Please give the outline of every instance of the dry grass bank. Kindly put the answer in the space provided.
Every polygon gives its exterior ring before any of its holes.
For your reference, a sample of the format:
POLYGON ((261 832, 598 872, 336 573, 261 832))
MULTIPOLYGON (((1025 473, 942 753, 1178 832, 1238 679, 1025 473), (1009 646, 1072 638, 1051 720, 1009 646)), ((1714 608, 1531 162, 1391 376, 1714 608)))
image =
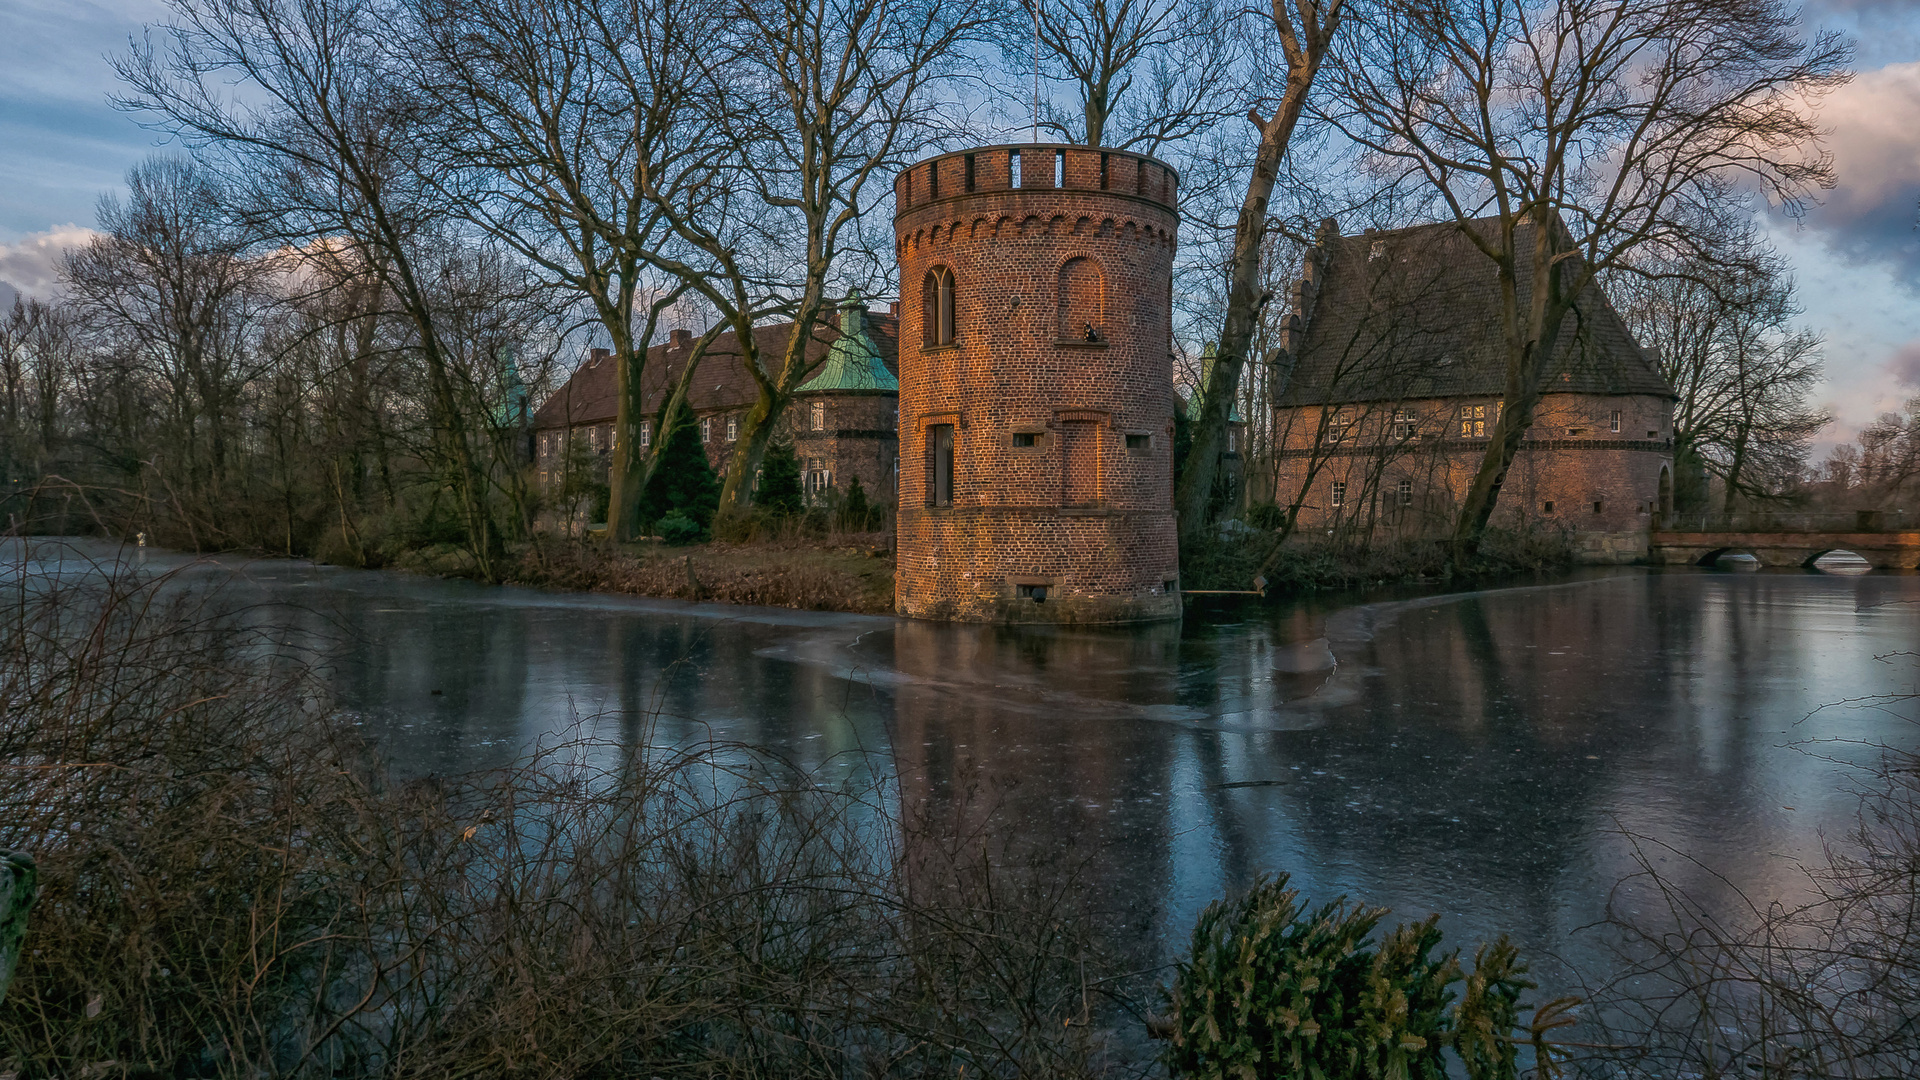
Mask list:
POLYGON ((606 592, 686 600, 775 606, 812 610, 886 614, 893 610, 893 562, 885 533, 835 535, 824 539, 792 539, 736 543, 719 541, 687 547, 673 547, 651 542, 616 546, 597 541, 545 539, 528 547, 506 576, 509 583, 568 590, 606 592))

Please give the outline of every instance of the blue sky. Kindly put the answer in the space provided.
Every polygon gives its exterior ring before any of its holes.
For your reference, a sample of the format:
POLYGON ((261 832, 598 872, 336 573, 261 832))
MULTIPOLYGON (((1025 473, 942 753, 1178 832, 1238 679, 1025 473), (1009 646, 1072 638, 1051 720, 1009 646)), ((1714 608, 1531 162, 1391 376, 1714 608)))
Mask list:
MULTIPOLYGON (((1920 392, 1920 144, 1920 0, 1816 0, 1802 12, 1806 23, 1847 33, 1856 42, 1858 78, 1824 103, 1822 115, 1840 174, 1840 185, 1799 222, 1776 217, 1770 223, 1776 241, 1795 264, 1808 325, 1826 335, 1828 376, 1820 399, 1837 417, 1821 444, 1843 441, 1873 417, 1920 392)), ((83 241, 99 195, 120 190, 125 170, 155 149, 154 137, 106 103, 116 84, 106 55, 121 52, 166 12, 161 0, 0 0, 0 281, 29 294, 45 294, 52 286, 52 263, 62 248, 83 241)))

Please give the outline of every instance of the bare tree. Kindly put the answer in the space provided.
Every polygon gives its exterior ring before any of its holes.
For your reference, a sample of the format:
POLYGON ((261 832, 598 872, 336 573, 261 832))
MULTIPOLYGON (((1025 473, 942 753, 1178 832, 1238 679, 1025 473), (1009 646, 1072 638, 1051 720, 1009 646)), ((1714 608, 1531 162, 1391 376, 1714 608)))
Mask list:
POLYGON ((67 254, 63 271, 78 312, 95 332, 115 337, 132 361, 157 381, 164 394, 158 459, 150 461, 196 542, 224 543, 215 506, 230 478, 242 386, 251 376, 249 338, 262 294, 264 263, 249 253, 250 238, 228 214, 223 187, 207 170, 183 158, 153 158, 128 173, 129 200, 104 196, 97 215, 103 232, 84 248, 67 254))
POLYGON ((1636 250, 1658 244, 1685 251, 1693 245, 1683 221, 1733 199, 1740 182, 1790 206, 1833 179, 1830 159, 1812 151, 1819 131, 1805 101, 1845 81, 1846 48, 1833 34, 1804 38, 1794 13, 1778 0, 1511 0, 1473 5, 1406 0, 1372 9, 1337 57, 1337 121, 1388 178, 1417 182, 1488 260, 1497 279, 1507 360, 1504 406, 1456 522, 1453 544, 1456 563, 1472 559, 1494 508, 1499 483, 1531 421, 1554 352, 1567 346, 1562 325, 1596 279, 1636 250))
POLYGON ((1181 543, 1188 544, 1202 536, 1210 522, 1210 506, 1231 412, 1264 306, 1272 295, 1261 288, 1261 261, 1270 220, 1269 207, 1283 157, 1346 11, 1344 1, 1272 0, 1265 19, 1276 37, 1287 72, 1277 101, 1255 102, 1246 115, 1260 136, 1234 230, 1228 274, 1229 282, 1215 366, 1207 383, 1186 461, 1175 486, 1181 543))
POLYGON ((432 458, 458 507, 467 547, 482 577, 498 577, 504 537, 490 507, 491 482, 471 442, 473 418, 462 410, 435 308, 430 270, 434 255, 448 245, 449 208, 418 167, 431 162, 421 143, 423 110, 416 91, 397 78, 391 41, 396 13, 366 0, 168 0, 174 19, 164 27, 164 46, 148 42, 116 62, 120 77, 131 90, 115 103, 235 166, 253 185, 247 197, 261 208, 261 225, 289 245, 345 244, 409 324, 426 375, 432 458), (226 92, 234 83, 246 88, 239 95, 226 92))
POLYGON ((937 93, 952 75, 954 58, 986 25, 986 13, 959 0, 741 0, 729 14, 737 27, 725 49, 715 50, 713 84, 729 91, 728 118, 734 149, 744 167, 736 177, 769 208, 752 247, 715 232, 711 224, 682 220, 680 234, 722 269, 726 285, 699 285, 694 291, 714 305, 737 336, 742 365, 757 386, 756 400, 744 415, 721 495, 721 519, 738 519, 746 511, 761 460, 792 395, 820 362, 812 347, 832 284, 844 274, 847 256, 891 250, 891 240, 862 234, 863 217, 891 191, 874 183, 939 137, 947 104, 937 93), (754 317, 770 307, 792 320, 776 355, 764 356, 751 328, 754 317))
MULTIPOLYGON (((492 234, 586 302, 611 343, 617 399, 609 473, 611 538, 632 539, 639 497, 667 440, 640 441, 646 353, 662 314, 713 270, 674 232, 674 221, 724 218, 729 191, 720 173, 734 162, 701 52, 723 33, 721 4, 657 0, 535 0, 487 5, 421 0, 416 71, 443 112, 449 170, 478 170, 483 178, 467 200, 477 220, 492 234)), ((683 396, 701 360, 696 354, 681 368, 675 397, 683 396)))
MULTIPOLYGON (((1236 82, 1244 76, 1234 16, 1207 0, 1068 0, 1052 3, 1026 2, 1008 10, 1000 32, 1009 75, 1044 59, 1047 79, 1070 82, 1078 100, 1078 123, 1057 115, 1040 100, 1035 102, 1037 125, 1065 141, 1152 153, 1195 136, 1237 111, 1236 82), (1028 52, 1037 45, 1040 57, 1028 52)), ((1025 81, 1009 78, 1006 96, 1017 99, 1025 81)))
MULTIPOLYGON (((1794 299, 1794 283, 1781 259, 1762 244, 1750 219, 1727 228, 1709 224, 1698 229, 1705 249, 1669 258, 1646 252, 1628 260, 1625 271, 1609 275, 1611 288, 1640 344, 1653 350, 1661 371, 1678 396, 1674 421, 1674 455, 1683 477, 1691 466, 1720 478, 1726 511, 1732 512, 1742 497, 1779 495, 1804 462, 1809 439, 1828 421, 1826 415, 1807 403, 1822 370, 1819 337, 1793 324, 1800 311, 1794 299)), ((1704 508, 1705 490, 1692 493, 1690 510, 1704 508)))

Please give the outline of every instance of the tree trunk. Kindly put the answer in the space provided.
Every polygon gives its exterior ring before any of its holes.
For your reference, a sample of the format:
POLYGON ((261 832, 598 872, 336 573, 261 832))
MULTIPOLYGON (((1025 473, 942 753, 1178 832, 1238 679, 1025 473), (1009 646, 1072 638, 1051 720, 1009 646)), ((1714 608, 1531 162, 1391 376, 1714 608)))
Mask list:
POLYGON ((1211 497, 1227 435, 1230 417, 1263 302, 1260 287, 1260 259, 1268 221, 1269 204, 1281 161, 1341 15, 1341 0, 1331 0, 1316 25, 1314 5, 1302 2, 1302 29, 1297 37, 1283 5, 1276 0, 1273 15, 1287 55, 1289 72, 1282 100, 1272 118, 1263 122, 1255 111, 1248 116, 1260 128, 1260 143, 1236 224, 1228 301, 1214 367, 1203 393, 1201 412, 1175 493, 1179 538, 1183 546, 1201 539, 1210 525, 1211 497))

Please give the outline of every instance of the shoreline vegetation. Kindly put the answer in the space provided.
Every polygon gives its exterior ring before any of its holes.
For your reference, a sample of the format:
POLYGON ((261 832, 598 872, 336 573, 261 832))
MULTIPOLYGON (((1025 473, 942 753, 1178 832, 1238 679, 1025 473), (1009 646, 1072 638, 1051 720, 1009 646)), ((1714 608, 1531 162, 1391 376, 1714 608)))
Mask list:
MULTIPOLYGON (((11 582, 0 616, 0 850, 31 853, 40 870, 19 964, 0 1004, 0 1072, 21 1077, 683 1077, 1292 1077, 1502 1080, 1591 1077, 1912 1075, 1920 1060, 1920 756, 1886 745, 1851 777, 1861 800, 1858 825, 1808 868, 1816 896, 1802 907, 1707 911, 1661 863, 1677 853, 1646 837, 1603 926, 1620 970, 1587 974, 1580 1004, 1534 982, 1509 942, 1443 946, 1434 919, 1393 922, 1362 898, 1307 898, 1274 876, 1209 906, 1174 964, 1129 954, 1075 859, 1027 848, 993 805, 911 805, 885 782, 832 783, 765 748, 736 743, 656 746, 645 725, 622 744, 558 739, 512 765, 463 775, 400 776, 271 627, 223 609, 213 593, 103 563, 98 573, 11 582)), ((1910 712, 1911 693, 1846 704, 1910 712)))

